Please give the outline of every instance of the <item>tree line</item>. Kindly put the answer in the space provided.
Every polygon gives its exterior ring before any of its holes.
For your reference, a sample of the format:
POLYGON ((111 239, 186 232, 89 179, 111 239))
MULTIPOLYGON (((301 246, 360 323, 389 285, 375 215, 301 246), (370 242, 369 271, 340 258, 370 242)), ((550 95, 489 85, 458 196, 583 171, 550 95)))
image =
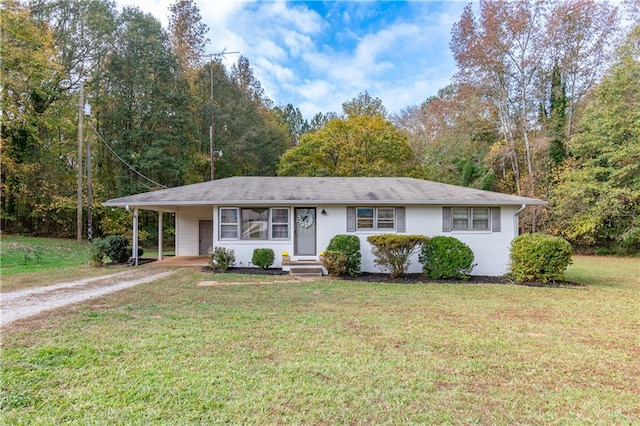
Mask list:
POLYGON ((640 26, 640 1, 628 0, 619 8, 602 1, 487 0, 466 8, 452 30, 451 47, 458 69, 450 84, 420 105, 410 106, 392 116, 380 100, 365 92, 344 103, 341 112, 318 113, 308 121, 294 105, 274 105, 254 75, 249 60, 241 55, 229 70, 216 55, 207 55, 207 30, 194 0, 177 0, 170 6, 167 30, 152 16, 130 6, 118 12, 110 0, 2 0, 2 149, 1 153, 2 229, 11 232, 67 237, 75 234, 78 146, 78 93, 81 85, 93 111, 85 119, 85 139, 91 150, 91 170, 97 235, 126 230, 127 214, 102 208, 98 201, 143 191, 204 181, 211 177, 210 134, 214 134, 215 178, 239 175, 368 176, 410 176, 547 199, 549 208, 528 209, 522 221, 525 230, 542 230, 563 236, 579 248, 624 252, 640 252, 640 26))

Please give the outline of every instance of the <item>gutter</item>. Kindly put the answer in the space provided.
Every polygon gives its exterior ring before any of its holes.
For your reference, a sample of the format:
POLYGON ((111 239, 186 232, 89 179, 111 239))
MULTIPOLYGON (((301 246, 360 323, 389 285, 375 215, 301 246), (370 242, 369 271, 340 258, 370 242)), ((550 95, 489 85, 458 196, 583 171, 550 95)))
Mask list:
POLYGON ((528 205, 523 203, 519 209, 514 213, 514 218, 515 220, 513 221, 514 225, 514 237, 519 235, 519 223, 518 216, 527 206, 528 205))
MULTIPOLYGON (((522 204, 522 205, 514 214, 514 216, 518 216, 527 206, 527 204, 522 204)), ((128 210, 128 205, 127 208, 128 210)))

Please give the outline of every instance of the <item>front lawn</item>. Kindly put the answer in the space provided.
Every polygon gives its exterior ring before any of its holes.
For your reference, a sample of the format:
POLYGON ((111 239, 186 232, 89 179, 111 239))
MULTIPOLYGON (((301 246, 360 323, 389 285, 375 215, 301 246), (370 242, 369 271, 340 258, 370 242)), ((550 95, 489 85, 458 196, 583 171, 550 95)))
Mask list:
POLYGON ((26 236, 2 234, 0 238, 0 273, 1 279, 0 292, 9 292, 30 287, 45 286, 54 283, 114 273, 122 270, 123 266, 114 266, 97 268, 90 265, 90 252, 88 243, 85 241, 79 245, 75 240, 54 238, 26 237, 26 236))
MULTIPOLYGON (((230 274, 213 275, 193 270, 164 281, 144 285, 3 329, 2 414, 7 424, 346 424, 631 424, 640 422, 640 288, 638 259, 577 257, 566 278, 587 284, 586 288, 542 288, 500 284, 375 284, 330 280, 251 285, 249 277, 230 274), (196 286, 199 282, 214 280, 235 283, 231 285, 196 286)), ((259 277, 260 282, 283 280, 279 277, 259 277)))

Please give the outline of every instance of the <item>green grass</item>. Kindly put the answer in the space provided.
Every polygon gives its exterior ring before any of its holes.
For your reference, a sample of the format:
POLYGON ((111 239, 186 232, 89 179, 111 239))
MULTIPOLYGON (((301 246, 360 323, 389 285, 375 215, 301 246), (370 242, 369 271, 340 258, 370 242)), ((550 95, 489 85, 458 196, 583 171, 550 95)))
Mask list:
POLYGON ((76 240, 49 238, 39 238, 2 234, 0 241, 0 275, 1 281, 0 292, 8 292, 30 287, 48 285, 52 283, 108 274, 120 271, 122 266, 96 268, 89 264, 90 255, 88 243, 77 244, 76 240))
POLYGON ((74 240, 50 238, 38 238, 3 234, 0 239, 0 273, 4 276, 48 270, 83 266, 89 263, 89 248, 86 242, 79 244, 74 240))
POLYGON ((435 284, 413 285, 355 283, 335 280, 251 286, 246 276, 209 274, 187 269, 169 279, 137 287, 35 319, 26 320, 3 331, 2 390, 2 416, 7 424, 365 424, 634 424, 640 422, 640 332, 639 259, 578 257, 567 273, 567 279, 587 283, 587 288, 542 288, 508 285, 435 284), (233 285, 199 287, 196 283, 211 279, 237 282, 233 285))

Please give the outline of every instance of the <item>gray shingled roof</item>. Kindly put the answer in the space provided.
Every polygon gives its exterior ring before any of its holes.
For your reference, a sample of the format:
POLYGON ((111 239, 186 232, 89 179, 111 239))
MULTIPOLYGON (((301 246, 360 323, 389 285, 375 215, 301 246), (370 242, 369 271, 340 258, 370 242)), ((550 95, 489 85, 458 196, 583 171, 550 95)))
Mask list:
POLYGON ((151 208, 188 205, 303 205, 307 204, 342 205, 360 205, 365 204, 388 205, 523 205, 545 205, 542 200, 486 191, 412 178, 390 177, 231 177, 222 179, 149 192, 109 200, 102 204, 108 206, 151 208))
POLYGON ((411 178, 379 177, 232 177, 222 179, 137 194, 106 201, 103 205, 108 206, 123 207, 127 206, 144 208, 195 205, 303 205, 307 204, 342 205, 382 204, 391 205, 437 205, 441 204, 454 205, 543 205, 547 202, 537 199, 505 194, 411 178))

